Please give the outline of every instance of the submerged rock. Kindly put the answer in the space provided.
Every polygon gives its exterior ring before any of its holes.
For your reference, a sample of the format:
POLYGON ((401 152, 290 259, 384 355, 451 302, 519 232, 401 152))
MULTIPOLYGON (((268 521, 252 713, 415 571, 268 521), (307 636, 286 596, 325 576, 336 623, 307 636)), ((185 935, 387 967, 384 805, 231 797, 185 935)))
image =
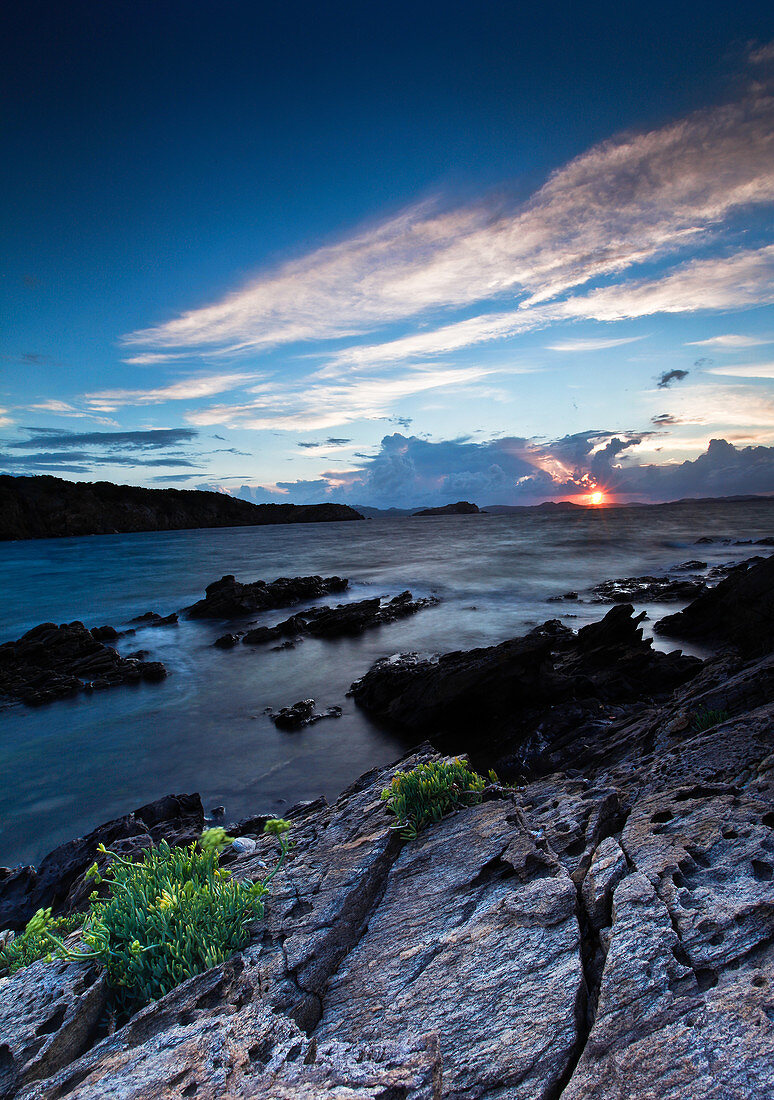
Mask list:
MULTIPOLYGON (((632 601, 663 602, 681 601, 693 599, 705 589, 705 582, 700 577, 677 578, 666 576, 641 576, 630 578, 609 580, 595 586, 591 590, 596 601, 605 602, 627 603, 632 601)), ((699 567, 702 563, 685 563, 680 569, 691 567, 699 567)))
POLYGON ((258 581, 247 583, 238 582, 233 575, 227 575, 206 587, 204 598, 186 609, 190 616, 196 618, 217 618, 228 619, 244 617, 259 611, 274 609, 294 604, 302 600, 317 599, 327 594, 344 591, 348 586, 348 580, 338 577, 323 578, 317 575, 304 577, 288 578, 281 577, 272 582, 258 581))
POLYGON ((325 712, 315 712, 315 700, 311 698, 299 701, 289 707, 285 707, 276 712, 270 714, 271 719, 277 728, 285 730, 296 730, 315 723, 327 718, 338 718, 342 716, 342 708, 336 705, 328 707, 325 712))
POLYGON ((113 648, 104 644, 96 635, 113 637, 113 628, 99 628, 95 631, 88 630, 81 621, 65 624, 44 623, 32 629, 19 639, 0 646, 0 694, 31 704, 46 703, 84 690, 104 688, 146 680, 157 681, 166 677, 166 670, 161 663, 120 656, 113 648))
POLYGON ((166 616, 162 616, 158 613, 153 611, 149 611, 132 619, 132 622, 148 627, 159 627, 169 625, 173 625, 178 623, 178 614, 174 612, 166 616))

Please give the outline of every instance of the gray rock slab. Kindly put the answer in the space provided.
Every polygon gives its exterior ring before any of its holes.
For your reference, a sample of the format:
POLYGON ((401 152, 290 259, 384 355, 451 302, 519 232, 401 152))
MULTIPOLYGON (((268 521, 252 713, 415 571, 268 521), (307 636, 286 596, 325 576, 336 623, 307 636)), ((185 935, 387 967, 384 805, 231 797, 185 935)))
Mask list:
POLYGON ((409 1041, 426 1029, 440 1036, 445 1097, 532 1098, 545 1095, 556 1086, 569 1063, 578 1039, 578 1021, 586 994, 580 956, 575 887, 546 844, 535 841, 517 808, 507 802, 490 802, 458 812, 407 845, 390 871, 385 892, 366 932, 330 983, 316 1037, 322 1042, 357 1035, 364 1040, 409 1041))

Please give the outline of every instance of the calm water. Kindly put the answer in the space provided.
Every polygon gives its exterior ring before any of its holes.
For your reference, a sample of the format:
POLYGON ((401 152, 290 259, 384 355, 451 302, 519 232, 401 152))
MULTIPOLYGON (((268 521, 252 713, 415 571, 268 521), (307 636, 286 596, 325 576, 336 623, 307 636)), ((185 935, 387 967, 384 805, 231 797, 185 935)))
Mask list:
MULTIPOLYGON (((206 808, 225 805, 227 821, 326 793, 330 798, 362 772, 405 751, 397 737, 371 723, 344 694, 378 657, 401 651, 436 652, 496 643, 548 618, 562 617, 574 628, 603 615, 606 605, 547 602, 548 597, 614 577, 660 572, 697 556, 710 564, 751 556, 750 547, 695 544, 700 536, 754 539, 774 533, 774 502, 769 504, 681 505, 653 512, 634 509, 585 511, 580 514, 450 517, 122 535, 0 544, 0 567, 4 591, 0 609, 0 642, 14 638, 39 622, 83 620, 88 626, 121 624, 150 609, 165 614, 199 599, 206 585, 228 572, 243 580, 315 573, 347 575, 352 583, 347 599, 394 594, 409 587, 415 595, 438 594, 442 603, 408 620, 341 641, 304 640, 295 650, 273 652, 263 647, 211 648, 224 624, 181 621, 178 626, 143 630, 118 644, 123 653, 142 648, 165 663, 170 674, 165 683, 118 688, 33 709, 16 704, 0 711, 0 863, 34 862, 58 843, 166 793, 200 790, 206 808), (321 709, 336 703, 344 708, 344 716, 296 733, 278 732, 264 712, 311 695, 321 709)), ((676 608, 648 606, 651 621, 676 608)), ((287 616, 283 611, 266 613, 259 621, 274 622, 287 616)))

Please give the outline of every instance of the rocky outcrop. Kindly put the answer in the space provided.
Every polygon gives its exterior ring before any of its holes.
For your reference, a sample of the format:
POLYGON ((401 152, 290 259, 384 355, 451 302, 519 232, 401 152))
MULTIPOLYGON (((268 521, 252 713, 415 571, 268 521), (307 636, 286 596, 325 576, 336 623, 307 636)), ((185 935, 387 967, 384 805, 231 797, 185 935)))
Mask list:
POLYGON ((310 698, 298 701, 291 706, 282 708, 278 711, 270 714, 271 719, 277 728, 291 731, 300 729, 326 719, 340 718, 342 714, 342 707, 335 705, 331 706, 324 712, 315 712, 315 700, 310 698))
POLYGON ((433 516, 483 514, 475 503, 460 501, 445 506, 426 508, 413 513, 414 516, 433 516))
POLYGON ((262 611, 285 607, 305 600, 318 599, 328 594, 344 591, 348 586, 348 580, 338 577, 323 578, 318 575, 292 578, 281 577, 271 582, 260 580, 246 583, 238 582, 234 575, 227 575, 207 586, 204 598, 185 610, 193 618, 235 619, 243 617, 262 611))
POLYGON ((704 642, 732 644, 744 652, 768 652, 774 645, 774 556, 761 561, 741 564, 714 588, 709 590, 683 610, 659 621, 655 628, 658 633, 672 637, 700 640, 704 642))
POLYGON ((327 503, 316 505, 270 504, 257 505, 225 494, 200 490, 152 489, 101 482, 91 483, 73 483, 49 475, 21 476, 0 475, 0 540, 72 536, 183 529, 360 520, 364 517, 347 505, 327 503))
POLYGON ((33 628, 19 639, 0 645, 0 695, 30 704, 41 704, 82 691, 100 690, 119 685, 147 681, 158 681, 165 678, 166 670, 161 663, 120 656, 113 648, 104 644, 100 639, 118 637, 112 627, 103 627, 90 631, 79 620, 68 624, 45 623, 33 628))
POLYGON ((638 627, 643 615, 635 616, 631 605, 617 605, 600 621, 575 633, 554 619, 523 637, 492 647, 425 658, 412 654, 389 657, 376 663, 351 689, 357 704, 416 738, 429 737, 442 751, 470 751, 476 764, 485 771, 492 766, 512 777, 536 770, 551 770, 571 760, 586 736, 594 739, 609 724, 611 708, 631 706, 641 709, 644 700, 665 695, 697 673, 702 664, 694 658, 654 651, 638 627), (486 734, 470 744, 470 729, 486 729, 486 734))
MULTIPOLYGON (((260 626, 246 632, 241 638, 242 642, 249 645, 263 644, 285 638, 291 639, 306 635, 328 639, 359 634, 366 630, 397 621, 412 615, 439 602, 436 597, 414 598, 408 590, 390 599, 376 597, 331 608, 326 606, 307 609, 273 626, 260 626)), ((239 638, 238 634, 224 636, 216 640, 215 645, 224 648, 231 648, 239 638)))
MULTIPOLYGON (((693 599, 705 590, 705 584, 702 578, 696 577, 641 576, 606 581, 593 587, 591 591, 595 601, 604 602, 625 603, 635 601, 678 602, 693 599)), ((685 563, 689 565, 701 565, 701 563, 685 563)))
POLYGON ((69 913, 86 907, 91 886, 83 881, 83 874, 94 861, 102 862, 104 858, 98 855, 97 847, 101 843, 131 859, 143 849, 165 838, 170 844, 189 844, 200 835, 204 825, 203 808, 198 794, 167 796, 99 827, 84 837, 70 841, 58 847, 43 859, 38 867, 0 868, 0 928, 21 929, 38 908, 52 907, 55 915, 69 913))
MULTIPOLYGON (((492 781, 478 805, 466 806, 404 842, 379 796, 396 773, 436 756, 428 744, 395 765, 365 774, 330 807, 323 798, 292 808, 294 845, 246 949, 139 1012, 113 1035, 98 1014, 104 992, 79 963, 41 963, 0 982, 0 1097, 21 1100, 141 1100, 263 1098, 267 1100, 584 1100, 763 1100, 774 1092, 774 651, 753 658, 737 652, 683 665, 643 643, 630 607, 619 606, 577 634, 550 623, 522 640, 454 657, 437 682, 427 661, 413 682, 410 662, 396 680, 432 723, 470 705, 486 707, 471 670, 478 668, 499 702, 468 726, 469 749, 474 750, 509 707, 516 708, 513 730, 533 714, 510 679, 531 676, 532 694, 571 681, 579 698, 542 697, 544 763, 516 787, 492 781), (586 724, 561 736, 553 713, 573 705, 586 724), (594 690, 600 708, 593 723, 577 701, 594 690), (449 695, 456 674, 463 688, 449 695)), ((238 838, 223 859, 236 881, 261 879, 276 856, 260 815, 228 827, 238 838)))

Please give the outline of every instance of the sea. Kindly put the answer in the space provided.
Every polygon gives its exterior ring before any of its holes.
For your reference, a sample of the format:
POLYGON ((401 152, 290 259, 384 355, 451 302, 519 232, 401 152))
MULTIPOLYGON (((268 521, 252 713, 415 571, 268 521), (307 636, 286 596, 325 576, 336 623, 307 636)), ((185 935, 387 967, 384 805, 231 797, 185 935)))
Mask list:
MULTIPOLYGON (((663 575, 694 558, 713 566, 772 552, 749 543, 774 534, 774 500, 558 511, 533 510, 507 515, 378 518, 367 521, 145 533, 0 543, 0 642, 12 640, 39 623, 82 621, 90 627, 108 624, 122 630, 140 613, 179 611, 203 596, 206 585, 228 573, 243 581, 312 574, 347 576, 350 590, 325 602, 341 602, 410 591, 416 596, 436 595, 440 602, 410 618, 341 640, 304 639, 293 649, 239 646, 225 651, 212 646, 227 624, 181 618, 176 626, 141 629, 116 644, 122 654, 144 649, 168 668, 167 680, 83 694, 36 708, 14 703, 0 709, 0 864, 36 863, 56 845, 168 793, 200 792, 207 813, 223 806, 225 822, 264 812, 282 814, 295 802, 324 795, 331 799, 363 772, 397 758, 408 749, 398 733, 371 721, 347 696, 348 687, 381 657, 403 652, 430 654, 490 645, 521 634, 547 619, 560 618, 574 629, 604 616, 609 606, 595 602, 588 589, 603 580, 651 574, 663 575), (312 697, 321 711, 336 704, 343 715, 294 732, 277 731, 267 712, 312 697), (550 600, 569 591, 578 591, 579 600, 550 600)), ((645 629, 682 604, 638 604, 647 614, 645 629)), ((292 613, 283 609, 256 616, 254 622, 271 624, 292 613)), ((675 649, 677 641, 655 638, 657 648, 675 649)), ((699 647, 683 645, 683 651, 706 655, 699 647)))

